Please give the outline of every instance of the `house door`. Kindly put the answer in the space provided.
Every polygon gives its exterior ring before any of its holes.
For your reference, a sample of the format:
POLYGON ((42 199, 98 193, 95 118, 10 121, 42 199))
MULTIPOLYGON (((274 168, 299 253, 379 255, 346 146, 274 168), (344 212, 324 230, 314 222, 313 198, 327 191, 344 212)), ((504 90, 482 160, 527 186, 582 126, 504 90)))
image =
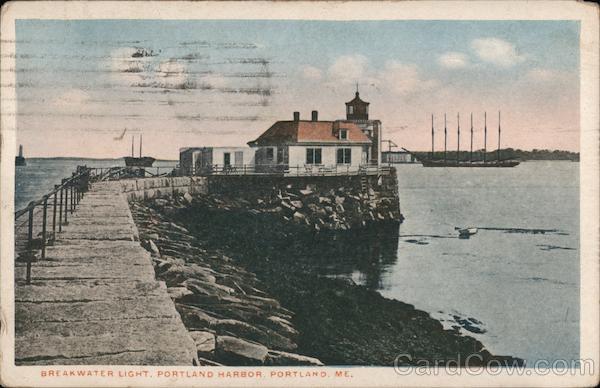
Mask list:
POLYGON ((243 156, 243 152, 241 151, 236 151, 234 154, 234 162, 236 167, 241 167, 244 165, 243 156))
POLYGON ((224 153, 224 166, 230 166, 231 164, 231 154, 229 153, 224 153))

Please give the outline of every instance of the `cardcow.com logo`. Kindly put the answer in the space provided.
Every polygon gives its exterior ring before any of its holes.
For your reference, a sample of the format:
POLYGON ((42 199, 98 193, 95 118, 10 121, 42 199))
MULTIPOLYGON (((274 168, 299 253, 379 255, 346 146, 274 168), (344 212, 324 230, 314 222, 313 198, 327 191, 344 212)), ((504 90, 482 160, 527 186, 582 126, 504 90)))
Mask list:
POLYGON ((403 376, 410 375, 465 375, 500 375, 500 374, 521 376, 572 375, 594 375, 595 367, 594 361, 590 359, 579 359, 567 360, 561 359, 551 360, 539 359, 530 365, 520 359, 498 359, 484 360, 481 354, 476 353, 450 360, 445 359, 433 360, 418 359, 409 354, 399 354, 394 361, 394 369, 396 373, 403 376))

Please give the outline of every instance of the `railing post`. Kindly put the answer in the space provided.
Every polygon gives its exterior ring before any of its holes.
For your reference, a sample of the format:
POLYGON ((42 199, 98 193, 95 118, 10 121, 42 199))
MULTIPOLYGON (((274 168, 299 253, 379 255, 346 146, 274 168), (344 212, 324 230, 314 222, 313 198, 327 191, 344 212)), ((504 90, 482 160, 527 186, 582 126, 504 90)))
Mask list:
POLYGON ((47 207, 48 197, 46 196, 44 197, 43 208, 43 212, 42 233, 42 247, 41 258, 45 260, 46 253, 46 249, 47 219, 47 207))
POLYGON ((69 189, 68 184, 65 188, 64 186, 64 197, 65 195, 64 202, 64 225, 68 225, 68 199, 69 189))
POLYGON ((64 189, 61 184, 60 195, 59 214, 59 232, 62 232, 63 216, 62 218, 63 208, 63 190, 64 192, 64 189))
POLYGON ((56 190, 58 186, 57 185, 53 186, 55 187, 53 202, 53 213, 52 232, 52 240, 54 241, 56 237, 56 221, 57 201, 57 192, 56 190))
POLYGON ((27 284, 31 284, 31 270, 33 250, 32 251, 33 228, 33 213, 34 207, 29 208, 28 221, 28 240, 26 252, 27 258, 26 276, 26 280, 27 284))
POLYGON ((70 189, 70 197, 71 195, 70 202, 70 210, 71 214, 73 213, 74 203, 74 186, 72 180, 69 185, 70 189))

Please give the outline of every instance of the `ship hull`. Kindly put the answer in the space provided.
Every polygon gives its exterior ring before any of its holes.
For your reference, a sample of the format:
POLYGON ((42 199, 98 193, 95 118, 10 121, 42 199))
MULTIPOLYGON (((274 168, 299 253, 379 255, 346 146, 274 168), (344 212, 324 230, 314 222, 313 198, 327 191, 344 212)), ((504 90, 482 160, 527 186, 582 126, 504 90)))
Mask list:
POLYGON ((454 161, 432 160, 421 160, 421 164, 425 167, 456 167, 479 168, 489 168, 493 167, 498 168, 503 168, 514 167, 520 164, 520 162, 515 160, 487 161, 486 162, 480 161, 473 162, 465 161, 459 161, 461 162, 454 161))
POLYGON ((150 167, 154 164, 155 159, 151 157, 124 157, 125 163, 127 167, 150 167))

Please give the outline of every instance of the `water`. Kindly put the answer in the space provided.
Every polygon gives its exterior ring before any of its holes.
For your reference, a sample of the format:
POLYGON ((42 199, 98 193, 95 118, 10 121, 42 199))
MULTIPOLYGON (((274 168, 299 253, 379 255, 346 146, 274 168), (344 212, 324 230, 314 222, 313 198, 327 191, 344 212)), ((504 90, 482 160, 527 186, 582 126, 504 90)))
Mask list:
MULTIPOLYGON (((310 265, 320 267, 326 276, 346 276, 389 297, 409 303, 439 319, 448 327, 457 326, 465 334, 477 337, 493 354, 517 356, 526 359, 531 366, 536 360, 578 359, 579 352, 579 164, 570 162, 526 162, 515 168, 501 169, 460 169, 424 168, 419 165, 398 165, 399 190, 402 212, 406 218, 398 233, 388 231, 361 238, 342 238, 337 241, 319 242, 300 249, 290 249, 288 253, 297 251, 298 259, 310 256, 310 265), (454 227, 479 227, 478 233, 469 239, 458 239, 454 227)), ((22 208, 31 200, 39 198, 79 165, 105 167, 122 164, 122 160, 54 160, 28 159, 28 166, 18 168, 16 176, 16 208, 22 208)), ((158 162, 154 164, 174 166, 174 162, 158 162)))
MULTIPOLYGON (((63 178, 70 177, 78 165, 86 165, 90 167, 105 167, 124 166, 124 159, 43 159, 31 158, 26 160, 27 166, 16 167, 15 186, 15 210, 22 209, 31 201, 39 199, 54 188, 54 185, 59 184, 63 178)), ((174 167, 177 163, 174 161, 156 161, 153 167, 174 167)))
POLYGON ((401 300, 430 313, 448 326, 457 325, 455 317, 477 319, 476 329, 464 332, 477 338, 494 354, 512 355, 526 359, 530 365, 538 359, 578 359, 579 352, 579 163, 565 162, 527 162, 515 168, 501 169, 463 169, 423 168, 417 165, 397 165, 402 212, 407 218, 401 226, 396 262, 383 270, 379 289, 384 296, 401 300), (456 236, 455 226, 485 228, 469 239, 447 238, 456 236), (527 229, 556 230, 544 233, 533 233, 527 229), (481 330, 486 333, 472 333, 481 330))

